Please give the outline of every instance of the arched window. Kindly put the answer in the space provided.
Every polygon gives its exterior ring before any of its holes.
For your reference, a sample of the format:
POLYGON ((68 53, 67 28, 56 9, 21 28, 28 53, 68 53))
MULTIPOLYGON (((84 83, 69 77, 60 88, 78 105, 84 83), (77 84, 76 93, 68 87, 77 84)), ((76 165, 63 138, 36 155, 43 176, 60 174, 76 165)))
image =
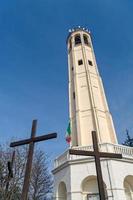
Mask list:
POLYGON ((83 35, 84 41, 85 44, 89 45, 88 38, 86 35, 83 35))
POLYGON ((63 200, 67 200, 67 191, 66 184, 64 182, 60 182, 58 189, 58 198, 56 199, 63 200))
MULTIPOLYGON (((83 197, 83 199, 88 200, 98 200, 99 198, 99 196, 98 185, 96 176, 89 176, 87 177, 83 180, 81 185, 83 197)), ((105 195, 108 200, 107 195, 108 197, 106 186, 104 182, 105 195)))
POLYGON ((133 191, 133 176, 131 175, 127 176, 124 180, 124 186, 125 192, 126 200, 132 200, 133 195, 132 197, 133 191))
POLYGON ((80 44, 81 44, 81 39, 80 35, 76 35, 75 38, 75 45, 80 44))

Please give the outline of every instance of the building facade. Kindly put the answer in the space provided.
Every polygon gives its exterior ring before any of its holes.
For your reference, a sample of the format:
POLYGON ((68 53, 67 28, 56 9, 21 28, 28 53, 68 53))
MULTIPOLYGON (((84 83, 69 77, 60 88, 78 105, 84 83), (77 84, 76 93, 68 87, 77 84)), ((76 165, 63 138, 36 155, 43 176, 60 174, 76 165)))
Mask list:
MULTIPOLYGON (((79 27, 75 29, 72 29, 67 39, 68 55, 69 86, 69 110, 72 138, 70 148, 85 150, 93 150, 91 131, 95 130, 97 133, 100 151, 118 153, 122 153, 123 157, 123 160, 113 159, 101 159, 101 162, 106 194, 108 200, 133 200, 133 148, 123 146, 118 144, 114 126, 111 114, 109 110, 103 85, 102 80, 99 74, 92 43, 90 32, 82 28, 79 27)), ((95 166, 94 159, 93 157, 87 158, 83 156, 79 156, 69 155, 68 149, 55 160, 55 166, 53 171, 54 177, 54 198, 60 200, 98 200, 99 198, 95 166)))

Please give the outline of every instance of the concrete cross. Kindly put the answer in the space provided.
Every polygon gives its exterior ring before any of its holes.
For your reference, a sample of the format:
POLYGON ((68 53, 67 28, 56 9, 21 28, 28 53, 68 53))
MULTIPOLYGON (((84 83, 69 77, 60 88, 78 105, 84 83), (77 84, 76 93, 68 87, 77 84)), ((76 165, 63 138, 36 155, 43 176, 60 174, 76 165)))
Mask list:
POLYGON ((100 152, 99 150, 97 136, 96 131, 92 131, 92 135, 93 147, 94 151, 90 151, 78 150, 70 149, 69 152, 70 154, 77 155, 90 156, 94 156, 95 160, 96 169, 98 185, 100 200, 106 200, 106 197, 105 192, 103 179, 101 166, 100 159, 101 157, 106 158, 117 158, 121 159, 122 158, 122 154, 109 153, 105 152, 100 152))
POLYGON ((35 137, 36 135, 37 124, 37 120, 33 120, 32 125, 31 133, 31 137, 28 139, 23 140, 14 142, 13 141, 10 145, 10 147, 15 147, 23 145, 29 144, 28 156, 27 158, 26 169, 25 174, 23 187, 22 192, 21 200, 26 200, 28 199, 28 195, 30 180, 31 171, 32 167, 32 163, 34 150, 34 145, 36 142, 40 142, 46 140, 52 139, 57 137, 57 133, 51 133, 46 135, 35 137))

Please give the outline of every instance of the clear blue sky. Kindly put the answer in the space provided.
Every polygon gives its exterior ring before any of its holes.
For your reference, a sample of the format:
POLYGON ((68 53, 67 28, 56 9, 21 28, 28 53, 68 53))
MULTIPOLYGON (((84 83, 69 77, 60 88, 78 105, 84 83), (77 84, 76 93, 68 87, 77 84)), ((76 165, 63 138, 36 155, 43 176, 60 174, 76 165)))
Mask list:
POLYGON ((0 6, 0 143, 3 144, 13 138, 25 138, 30 135, 30 131, 32 119, 38 118, 38 135, 45 133, 56 131, 58 132, 58 140, 46 142, 40 145, 52 158, 58 154, 63 152, 67 146, 64 139, 66 129, 68 122, 68 81, 67 62, 66 39, 68 33, 68 29, 80 25, 86 27, 92 32, 94 47, 99 68, 104 84, 111 112, 113 116, 118 138, 120 143, 125 139, 124 131, 127 127, 130 131, 132 137, 133 131, 133 40, 133 1, 117 0, 118 1, 106 0, 54 0, 3 0, 0 6))

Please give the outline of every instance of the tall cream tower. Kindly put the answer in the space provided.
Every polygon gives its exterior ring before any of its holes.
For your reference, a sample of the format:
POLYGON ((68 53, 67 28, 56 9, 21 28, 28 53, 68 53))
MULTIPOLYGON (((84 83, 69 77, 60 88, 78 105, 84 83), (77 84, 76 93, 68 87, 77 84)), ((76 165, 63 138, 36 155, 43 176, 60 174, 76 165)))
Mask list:
MULTIPOLYGON (((79 28, 72 29, 67 39, 69 72, 69 99, 70 119, 72 134, 71 148, 80 150, 93 151, 91 136, 91 131, 96 130, 99 141, 99 150, 105 152, 120 153, 123 157, 122 159, 104 158, 100 158, 103 177, 107 200, 133 200, 133 148, 118 144, 114 127, 111 115, 109 111, 101 78, 99 74, 97 66, 90 33, 85 29, 78 27, 79 28)), ((55 159, 53 172, 54 176, 54 191, 53 200, 99 200, 99 192, 97 182, 97 176, 95 166, 95 161, 93 157, 80 156, 76 155, 69 155, 69 148, 55 159)))
POLYGON ((67 44, 68 48, 69 78, 69 106, 70 120, 72 132, 72 146, 83 146, 92 144, 91 135, 91 130, 96 130, 99 141, 99 143, 117 143, 117 139, 111 114, 109 110, 104 90, 101 78, 98 70, 94 52, 90 33, 86 30, 79 27, 75 29, 70 30, 70 33, 68 37, 67 44))

